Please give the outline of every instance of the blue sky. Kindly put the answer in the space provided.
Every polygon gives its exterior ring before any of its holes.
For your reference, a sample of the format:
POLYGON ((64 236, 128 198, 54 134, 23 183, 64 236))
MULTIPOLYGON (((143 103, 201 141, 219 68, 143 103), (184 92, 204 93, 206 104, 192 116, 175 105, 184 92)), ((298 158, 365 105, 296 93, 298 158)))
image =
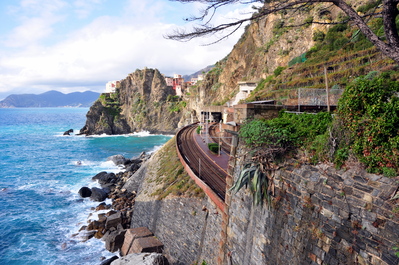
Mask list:
MULTIPOLYGON (((172 32, 179 27, 190 27, 183 19, 198 12, 200 4, 183 4, 166 0, 14 0, 16 1, 0 1, 0 100, 11 94, 32 93, 36 94, 54 89, 65 93, 89 90, 103 92, 107 81, 124 79, 129 73, 145 67, 158 69, 166 75, 181 74, 190 74, 225 57, 231 50, 243 31, 238 32, 226 40, 212 46, 203 46, 216 39, 208 38, 196 39, 189 42, 180 42, 164 39, 164 35, 172 32)), ((231 6, 222 10, 215 19, 215 23, 238 18, 252 9, 244 6, 231 6)))

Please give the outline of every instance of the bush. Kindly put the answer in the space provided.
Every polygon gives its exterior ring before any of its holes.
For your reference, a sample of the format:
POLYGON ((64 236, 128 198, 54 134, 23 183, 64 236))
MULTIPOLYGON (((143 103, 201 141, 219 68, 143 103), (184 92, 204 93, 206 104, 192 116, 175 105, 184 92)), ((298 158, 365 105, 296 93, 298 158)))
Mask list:
POLYGON ((381 5, 381 0, 376 0, 378 1, 370 1, 365 4, 360 6, 359 8, 358 6, 357 12, 365 13, 373 8, 377 7, 380 3, 381 5))
POLYGON ((314 32, 313 37, 313 41, 320 42, 322 42, 323 41, 325 37, 325 33, 319 30, 318 30, 314 32))
POLYGON ((280 75, 281 74, 284 69, 285 71, 285 67, 282 67, 281 66, 277 67, 274 71, 274 74, 276 77, 280 75))
POLYGON ((332 121, 332 117, 330 113, 323 112, 316 114, 304 114, 298 115, 290 113, 281 112, 278 118, 270 120, 260 120, 256 119, 245 123, 241 128, 239 133, 241 137, 248 146, 255 147, 279 147, 286 148, 297 147, 310 144, 314 140, 316 136, 324 134, 332 121))
POLYGON ((211 152, 215 153, 219 153, 219 144, 215 143, 208 143, 208 147, 211 152))
POLYGON ((342 121, 344 129, 349 131, 351 135, 351 146, 353 153, 357 156, 360 161, 364 163, 370 173, 383 173, 386 175, 393 175, 393 169, 397 174, 399 166, 399 133, 398 129, 399 119, 399 100, 398 96, 399 88, 399 83, 391 80, 388 74, 383 74, 370 80, 370 76, 357 78, 351 85, 347 87, 339 101, 338 108, 338 116, 342 121))
POLYGON ((304 24, 305 23, 309 25, 313 23, 314 19, 314 17, 313 16, 309 16, 304 20, 304 24))
POLYGON ((346 30, 348 28, 348 24, 346 23, 339 23, 341 24, 337 24, 333 26, 333 27, 329 29, 329 32, 342 32, 346 30))

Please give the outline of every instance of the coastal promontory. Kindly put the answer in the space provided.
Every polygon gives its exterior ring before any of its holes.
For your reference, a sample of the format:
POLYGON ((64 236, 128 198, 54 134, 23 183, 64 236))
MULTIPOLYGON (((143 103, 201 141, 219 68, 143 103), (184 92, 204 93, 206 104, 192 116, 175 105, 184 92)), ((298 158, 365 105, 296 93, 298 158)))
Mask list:
POLYGON ((103 93, 90 109, 87 115, 87 120, 85 126, 81 130, 81 134, 91 135, 96 134, 124 134, 136 132, 144 130, 154 133, 175 133, 177 125, 182 116, 182 105, 184 104, 171 87, 167 85, 163 76, 157 69, 145 69, 141 70, 137 70, 122 80, 114 93, 103 93))

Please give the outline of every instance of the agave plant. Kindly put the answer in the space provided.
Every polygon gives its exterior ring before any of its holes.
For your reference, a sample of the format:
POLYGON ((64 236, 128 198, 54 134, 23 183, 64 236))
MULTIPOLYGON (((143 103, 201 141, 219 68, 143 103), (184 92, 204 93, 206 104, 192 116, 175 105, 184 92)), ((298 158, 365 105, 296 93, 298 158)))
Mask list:
POLYGON ((239 177, 230 189, 231 192, 237 193, 244 185, 247 189, 249 187, 251 194, 252 192, 254 206, 261 204, 262 206, 265 199, 269 208, 271 204, 271 198, 268 193, 269 187, 269 178, 263 173, 259 164, 255 164, 251 163, 244 166, 244 168, 241 172, 239 177))

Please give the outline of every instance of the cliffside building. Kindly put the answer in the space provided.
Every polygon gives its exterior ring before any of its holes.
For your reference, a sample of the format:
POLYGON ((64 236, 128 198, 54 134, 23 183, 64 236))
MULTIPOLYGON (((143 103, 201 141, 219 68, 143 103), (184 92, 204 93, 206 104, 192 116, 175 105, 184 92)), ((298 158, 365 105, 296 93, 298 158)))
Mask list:
POLYGON ((117 87, 118 89, 120 85, 120 81, 110 81, 106 84, 106 88, 105 93, 115 93, 116 89, 117 87))
POLYGON ((182 78, 182 76, 178 74, 176 74, 172 77, 165 77, 165 81, 167 85, 167 86, 174 87, 172 88, 176 91, 176 95, 181 96, 182 94, 182 90, 184 83, 184 78, 182 78))
POLYGON ((243 82, 238 82, 239 88, 239 92, 235 97, 231 105, 236 105, 242 100, 246 99, 255 88, 256 88, 257 84, 256 82, 250 81, 241 81, 243 82))

